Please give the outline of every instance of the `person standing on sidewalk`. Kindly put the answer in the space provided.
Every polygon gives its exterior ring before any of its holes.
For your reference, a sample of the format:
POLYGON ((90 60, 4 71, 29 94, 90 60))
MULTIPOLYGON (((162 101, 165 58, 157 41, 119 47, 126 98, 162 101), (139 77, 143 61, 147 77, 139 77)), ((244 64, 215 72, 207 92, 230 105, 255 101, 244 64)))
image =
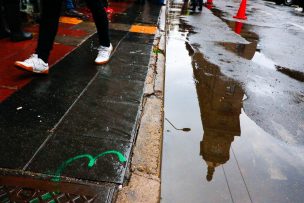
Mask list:
POLYGON ((64 13, 66 16, 75 17, 82 19, 84 19, 87 17, 82 13, 77 11, 74 4, 73 0, 65 0, 65 5, 66 11, 64 13))
POLYGON ((32 39, 33 36, 32 33, 22 31, 21 20, 20 4, 20 0, 0 0, 0 39, 8 37, 13 41, 17 42, 32 39), (6 24, 7 24, 9 29, 9 32, 7 29, 5 25, 6 24), (3 5, 3 9, 2 11, 2 7, 3 5))
MULTIPOLYGON (((29 58, 24 61, 16 61, 15 64, 17 67, 31 72, 42 74, 48 74, 49 70, 48 61, 49 56, 57 33, 61 8, 63 0, 42 0, 41 2, 42 8, 41 19, 39 31, 39 35, 37 47, 35 53, 29 58)), ((86 3, 93 15, 93 17, 97 30, 100 45, 98 49, 98 54, 95 60, 95 64, 104 64, 108 62, 113 48, 110 42, 109 33, 109 23, 106 12, 102 3, 100 0, 86 0, 86 3)))
POLYGON ((191 0, 191 4, 192 8, 191 9, 194 13, 195 11, 197 6, 198 6, 198 10, 201 11, 202 11, 203 5, 203 0, 191 0))

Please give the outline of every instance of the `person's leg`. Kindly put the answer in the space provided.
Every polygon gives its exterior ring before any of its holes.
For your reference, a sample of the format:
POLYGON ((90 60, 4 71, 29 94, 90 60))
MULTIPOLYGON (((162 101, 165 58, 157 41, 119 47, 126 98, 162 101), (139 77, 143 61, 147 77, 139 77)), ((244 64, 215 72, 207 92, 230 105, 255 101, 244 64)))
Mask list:
POLYGON ((82 13, 77 11, 75 8, 74 2, 71 0, 65 0, 65 4, 66 10, 64 14, 67 16, 76 17, 80 18, 81 19, 86 19, 87 17, 82 13))
POLYGON ((41 17, 39 32, 38 44, 37 46, 36 53, 40 59, 47 63, 50 53, 53 47, 54 40, 57 33, 59 21, 60 14, 61 10, 62 0, 42 0, 41 2, 42 6, 42 10, 41 17))
POLYGON ((101 0, 86 0, 87 5, 91 11, 92 12, 95 23, 97 29, 99 40, 100 45, 107 47, 111 46, 110 45, 109 28, 109 23, 106 11, 105 11, 103 3, 102 4, 101 0))
POLYGON ((7 30, 5 21, 4 19, 4 15, 2 5, 2 0, 0 0, 0 39, 2 39, 10 36, 8 35, 10 34, 7 30))
POLYGON ((198 0, 199 8, 198 7, 199 11, 202 11, 203 5, 203 0, 198 0))
POLYGON ((20 8, 19 6, 20 0, 3 0, 4 6, 4 11, 9 28, 11 31, 12 32, 20 32, 21 30, 21 17, 20 8))
POLYGON ((113 48, 110 42, 109 33, 109 23, 106 11, 105 10, 105 5, 100 1, 102 0, 86 0, 87 4, 87 5, 90 9, 93 15, 98 34, 100 46, 98 49, 98 54, 95 60, 96 65, 97 64, 103 64, 107 63, 110 59, 111 53, 113 49, 113 48))
POLYGON ((32 72, 42 74, 48 74, 49 71, 49 67, 47 62, 50 54, 51 49, 52 49, 55 37, 57 33, 61 8, 62 0, 41 0, 42 7, 41 18, 39 32, 38 44, 36 49, 36 53, 29 58, 24 61, 16 61, 15 64, 18 68, 32 72))
POLYGON ((66 10, 70 10, 75 9, 74 5, 72 0, 65 0, 66 10))
POLYGON ((191 0, 191 10, 195 11, 196 9, 197 4, 197 0, 191 0))
POLYGON ((14 41, 21 41, 25 40, 32 39, 32 34, 30 33, 23 32, 21 26, 21 19, 20 4, 20 0, 3 0, 4 10, 5 18, 6 20, 11 33, 11 39, 14 41))

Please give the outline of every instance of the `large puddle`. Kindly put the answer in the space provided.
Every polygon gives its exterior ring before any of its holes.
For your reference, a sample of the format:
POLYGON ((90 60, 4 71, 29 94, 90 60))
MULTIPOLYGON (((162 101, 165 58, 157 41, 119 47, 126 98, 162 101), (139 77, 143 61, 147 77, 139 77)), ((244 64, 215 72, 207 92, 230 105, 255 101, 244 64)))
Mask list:
MULTIPOLYGON (((304 202, 304 149, 300 146, 291 146, 275 138, 263 130, 243 112, 243 103, 247 98, 240 84, 236 81, 223 75, 217 66, 208 62, 202 53, 193 45, 189 44, 187 36, 196 31, 182 21, 179 16, 190 14, 184 10, 185 5, 181 4, 173 4, 174 9, 169 10, 168 40, 167 44, 165 98, 165 113, 162 176, 161 202, 167 203, 204 202, 208 203, 213 202, 217 203, 238 202, 242 203, 251 202, 304 202)), ((230 46, 233 50, 237 48, 230 46)))

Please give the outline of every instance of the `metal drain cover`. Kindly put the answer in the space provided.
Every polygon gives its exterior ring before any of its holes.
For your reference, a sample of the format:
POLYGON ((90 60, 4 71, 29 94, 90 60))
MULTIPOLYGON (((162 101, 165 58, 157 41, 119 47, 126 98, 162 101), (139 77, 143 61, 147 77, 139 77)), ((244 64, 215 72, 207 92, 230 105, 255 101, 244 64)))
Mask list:
POLYGON ((80 203, 111 202, 113 198, 114 194, 116 190, 115 184, 90 184, 92 183, 84 184, 73 183, 67 182, 54 182, 43 180, 39 180, 31 178, 25 177, 4 176, 0 176, 0 203, 80 203))

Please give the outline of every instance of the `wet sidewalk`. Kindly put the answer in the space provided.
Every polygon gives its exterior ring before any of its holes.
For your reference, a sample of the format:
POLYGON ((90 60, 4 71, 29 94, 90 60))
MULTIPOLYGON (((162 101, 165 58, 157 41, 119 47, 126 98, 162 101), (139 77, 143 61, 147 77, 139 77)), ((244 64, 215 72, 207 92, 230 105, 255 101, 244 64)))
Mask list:
MULTIPOLYGON (((144 86, 151 54, 161 6, 148 2, 144 4, 138 4, 132 1, 109 3, 115 12, 111 17, 111 40, 114 48, 113 57, 107 65, 99 66, 94 65, 94 59, 97 53, 97 38, 94 34, 94 24, 90 21, 78 21, 74 19, 61 19, 61 23, 50 63, 52 67, 49 76, 39 76, 20 71, 12 66, 14 60, 25 58, 34 51, 37 35, 34 40, 14 44, 1 39, 0 59, 2 63, 0 70, 0 144, 0 202, 111 202, 116 195, 118 188, 129 174, 130 157, 137 130, 144 86)), ((32 26, 29 30, 37 34, 37 26, 32 26)))

